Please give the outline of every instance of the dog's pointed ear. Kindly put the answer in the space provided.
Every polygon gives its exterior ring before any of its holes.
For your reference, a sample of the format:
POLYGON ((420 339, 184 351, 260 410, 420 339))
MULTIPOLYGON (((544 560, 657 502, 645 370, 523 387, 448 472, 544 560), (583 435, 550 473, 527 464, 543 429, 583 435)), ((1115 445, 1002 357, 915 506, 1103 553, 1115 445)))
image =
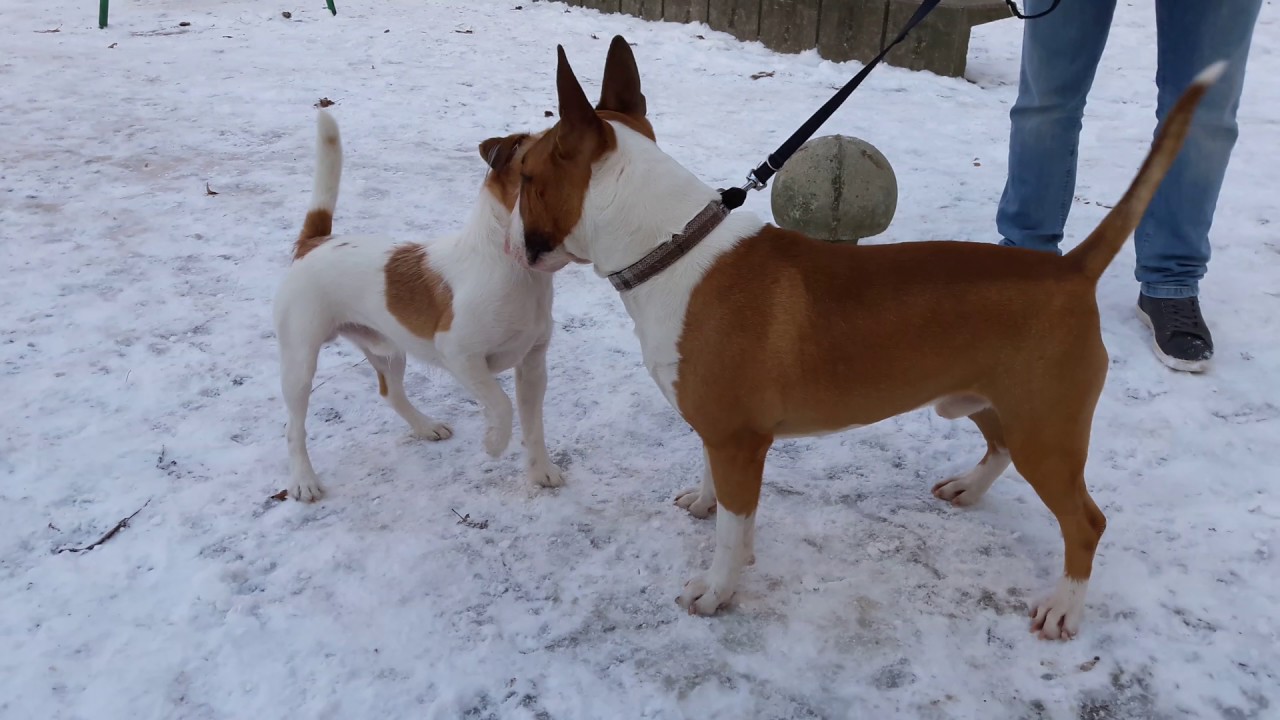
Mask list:
POLYGON ((634 56, 629 44, 620 34, 612 39, 607 56, 603 78, 601 97, 596 109, 618 112, 639 119, 645 118, 647 110, 646 99, 642 92, 640 77, 634 56))
POLYGON ((528 136, 524 132, 502 137, 495 137, 484 140, 479 146, 479 153, 481 157, 492 170, 500 171, 507 167, 515 156, 520 143, 528 136))
POLYGON ((601 122, 586 96, 569 63, 563 47, 558 45, 557 82, 560 121, 567 129, 581 131, 597 127, 601 122))

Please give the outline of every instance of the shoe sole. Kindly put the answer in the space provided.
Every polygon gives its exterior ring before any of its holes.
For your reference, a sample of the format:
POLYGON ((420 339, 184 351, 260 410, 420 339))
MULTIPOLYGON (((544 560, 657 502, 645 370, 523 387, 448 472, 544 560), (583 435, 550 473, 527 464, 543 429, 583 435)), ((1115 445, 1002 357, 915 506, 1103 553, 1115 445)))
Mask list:
POLYGON ((1162 363, 1173 370, 1191 373, 1202 373, 1208 369, 1210 360, 1186 360, 1173 357, 1165 353, 1159 346, 1155 339, 1154 325, 1148 314, 1139 306, 1135 306, 1136 313, 1141 321, 1152 333, 1151 347, 1155 354, 1162 363))

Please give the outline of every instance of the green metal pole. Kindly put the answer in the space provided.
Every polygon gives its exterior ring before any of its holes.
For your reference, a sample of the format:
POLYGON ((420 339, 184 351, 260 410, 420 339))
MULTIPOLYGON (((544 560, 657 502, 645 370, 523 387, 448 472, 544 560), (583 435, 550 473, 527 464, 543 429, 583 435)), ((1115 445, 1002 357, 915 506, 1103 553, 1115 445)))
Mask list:
MULTIPOLYGON (((336 10, 334 0, 326 0, 328 8, 333 16, 336 16, 336 10)), ((103 0, 104 4, 108 0, 103 0)))
POLYGON ((108 16, 109 0, 100 0, 99 21, 99 25, 100 29, 107 27, 108 21, 108 16))

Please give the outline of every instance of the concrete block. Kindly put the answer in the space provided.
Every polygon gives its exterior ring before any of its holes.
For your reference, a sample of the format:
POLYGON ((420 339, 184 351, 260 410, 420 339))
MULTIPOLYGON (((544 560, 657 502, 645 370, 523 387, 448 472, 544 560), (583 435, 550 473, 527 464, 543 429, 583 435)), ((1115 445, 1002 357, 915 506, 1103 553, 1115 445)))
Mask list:
POLYGON ((762 0, 760 7, 760 40, 768 47, 777 51, 787 53, 797 53, 814 48, 817 42, 819 16, 822 0, 762 0))
POLYGON ((708 16, 708 23, 712 29, 727 32, 742 40, 755 40, 759 38, 760 22, 760 0, 710 0, 708 16))
POLYGON ((691 22, 707 22, 708 18, 709 0, 664 0, 663 9, 663 20, 686 23, 691 22))
POLYGON ((621 0, 620 5, 620 12, 648 20, 661 20, 663 16, 663 4, 664 0, 621 0))
MULTIPOLYGON (((886 63, 913 70, 927 70, 943 76, 962 77, 966 67, 971 28, 976 25, 1011 16, 1007 7, 1001 0, 945 0, 896 48, 886 56, 886 63)), ((919 7, 921 0, 888 0, 888 17, 884 42, 888 43, 919 7)))
POLYGON ((885 22, 887 11, 887 0, 824 0, 821 7, 817 45, 820 55, 829 60, 840 62, 855 60, 867 62, 883 48, 885 22))

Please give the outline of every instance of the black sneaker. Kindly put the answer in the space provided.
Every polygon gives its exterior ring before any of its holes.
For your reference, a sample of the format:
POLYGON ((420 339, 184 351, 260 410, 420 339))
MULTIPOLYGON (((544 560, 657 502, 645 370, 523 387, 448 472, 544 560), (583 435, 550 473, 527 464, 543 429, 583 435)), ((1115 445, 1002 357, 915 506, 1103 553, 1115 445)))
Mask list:
POLYGON ((1153 331, 1153 348, 1156 354, 1165 365, 1176 370, 1188 372, 1201 372, 1207 369, 1209 361, 1213 354, 1212 336, 1203 318, 1197 297, 1177 298, 1153 298, 1140 293, 1137 306, 1138 317, 1153 331))

